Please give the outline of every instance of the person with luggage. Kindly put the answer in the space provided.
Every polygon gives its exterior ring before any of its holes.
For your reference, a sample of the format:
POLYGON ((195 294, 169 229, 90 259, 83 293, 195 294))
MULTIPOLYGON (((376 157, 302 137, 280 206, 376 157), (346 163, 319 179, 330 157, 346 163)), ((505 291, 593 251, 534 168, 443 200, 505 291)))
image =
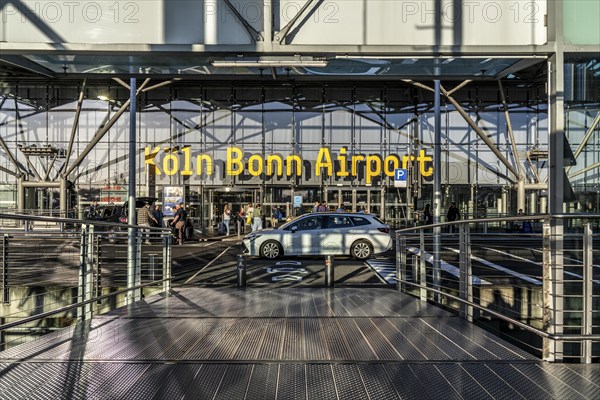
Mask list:
POLYGON ((277 224, 278 226, 280 220, 283 218, 282 214, 278 208, 277 207, 273 207, 273 209, 271 219, 271 224, 273 228, 277 227, 277 224))
POLYGON ((175 227, 177 231, 178 235, 178 244, 183 246, 184 238, 184 230, 186 225, 187 219, 187 213, 184 208, 182 203, 175 206, 176 213, 175 211, 175 216, 173 220, 170 225, 175 227))

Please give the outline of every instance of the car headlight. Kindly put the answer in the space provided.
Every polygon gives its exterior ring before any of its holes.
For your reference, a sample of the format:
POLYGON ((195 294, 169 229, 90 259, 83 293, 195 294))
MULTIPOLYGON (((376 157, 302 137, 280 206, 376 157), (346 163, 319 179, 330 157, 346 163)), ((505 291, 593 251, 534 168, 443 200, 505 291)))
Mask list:
POLYGON ((250 234, 246 236, 246 239, 251 240, 249 241, 254 241, 255 240, 261 236, 260 234, 250 234))

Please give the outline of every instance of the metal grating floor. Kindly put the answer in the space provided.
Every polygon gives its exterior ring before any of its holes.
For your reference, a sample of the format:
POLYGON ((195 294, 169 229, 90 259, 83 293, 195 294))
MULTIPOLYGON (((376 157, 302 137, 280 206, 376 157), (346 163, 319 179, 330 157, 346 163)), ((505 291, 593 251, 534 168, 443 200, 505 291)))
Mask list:
POLYGON ((154 296, 128 307, 0 353, 0 398, 5 399, 209 399, 255 399, 430 398, 591 399, 600 398, 600 368, 596 366, 547 364, 494 336, 444 311, 392 290, 371 288, 317 289, 289 288, 273 289, 183 288, 175 290, 168 296, 154 296))

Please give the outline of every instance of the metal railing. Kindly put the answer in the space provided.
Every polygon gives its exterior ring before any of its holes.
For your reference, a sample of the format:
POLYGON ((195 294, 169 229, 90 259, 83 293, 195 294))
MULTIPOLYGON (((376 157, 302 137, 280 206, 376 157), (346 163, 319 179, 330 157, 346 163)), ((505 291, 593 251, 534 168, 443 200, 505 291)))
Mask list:
POLYGON ((396 255, 397 289, 458 312, 460 316, 470 321, 482 324, 519 344, 548 361, 575 361, 590 363, 600 358, 600 252, 592 250, 600 243, 600 215, 540 215, 460 221, 404 229, 396 232, 396 255))
POLYGON ((8 348, 53 330, 63 328, 79 321, 91 319, 93 315, 107 312, 140 299, 144 291, 153 293, 171 290, 171 233, 169 229, 63 218, 9 214, 0 214, 0 221, 4 222, 0 230, 1 303, 0 308, 0 350, 8 348), (29 230, 25 228, 32 222, 42 225, 48 222, 49 228, 29 230), (130 230, 134 238, 133 248, 127 247, 130 230))

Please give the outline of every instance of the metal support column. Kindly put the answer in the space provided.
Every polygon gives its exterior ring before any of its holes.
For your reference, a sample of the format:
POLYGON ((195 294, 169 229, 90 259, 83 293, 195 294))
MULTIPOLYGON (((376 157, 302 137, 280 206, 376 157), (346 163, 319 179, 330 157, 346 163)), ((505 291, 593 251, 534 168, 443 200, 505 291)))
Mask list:
MULTIPOLYGON (((459 288, 460 294, 460 298, 469 302, 473 302, 473 284, 472 273, 471 254, 470 231, 468 224, 461 224, 459 228, 459 246, 460 252, 459 256, 460 276, 459 288)), ((473 306, 463 303, 461 305, 460 316, 470 322, 473 322, 473 306)))
POLYGON ((529 195, 529 202, 528 213, 531 214, 538 214, 539 210, 537 205, 538 201, 538 195, 536 191, 532 191, 529 195))
MULTIPOLYGON (((60 217, 63 218, 68 218, 67 211, 67 179, 65 178, 60 178, 60 192, 59 197, 60 217)), ((60 227, 61 231, 64 231, 64 223, 60 223, 60 227)))
MULTIPOLYGON (((129 155, 128 198, 128 225, 137 225, 136 206, 136 127, 136 78, 130 78, 130 97, 129 101, 130 107, 129 155)), ((128 262, 127 287, 130 288, 141 284, 141 275, 140 256, 138 255, 141 245, 137 240, 137 228, 130 227, 128 230, 128 262)), ((129 291, 127 295, 127 304, 130 304, 141 299, 141 291, 139 290, 129 291)))
POLYGON ((525 180, 523 179, 519 179, 517 187, 517 210, 521 210, 526 211, 526 197, 525 184, 525 180))
POLYGON ((21 214, 23 213, 26 207, 25 206, 25 190, 24 183, 25 179, 23 176, 19 176, 17 180, 17 211, 20 215, 21 214))
MULTIPOLYGON (((548 174, 548 211, 550 215, 562 214, 564 206, 564 142, 565 138, 564 103, 565 90, 564 85, 564 78, 563 27, 565 2, 561 0, 555 0, 548 3, 547 11, 548 25, 548 40, 555 45, 554 53, 549 59, 547 65, 547 76, 549 157, 548 174)), ((552 334, 563 334, 564 294, 564 257, 563 253, 564 223, 563 219, 553 218, 544 223, 544 255, 549 247, 549 260, 544 259, 544 297, 552 306, 551 313, 551 319, 545 329, 552 334), (547 280, 551 281, 546 285, 547 280)), ((563 356, 563 342, 545 339, 543 343, 543 358, 548 361, 562 361, 563 356)))
MULTIPOLYGON (((591 335, 593 332, 593 236, 590 222, 584 224, 583 241, 583 312, 581 333, 584 335, 591 335)), ((583 340, 581 345, 582 355, 581 362, 587 364, 591 364, 592 360, 592 340, 583 340)))
MULTIPOLYGON (((441 195, 441 170, 442 166, 441 161, 441 111, 440 90, 441 84, 439 79, 434 80, 434 128, 435 132, 434 147, 434 187, 433 210, 433 220, 434 224, 440 223, 442 193, 441 195)), ((441 262, 440 258, 441 242, 441 227, 436 225, 433 229, 433 267, 432 274, 433 288, 439 290, 441 283, 441 262)), ((436 59, 435 73, 438 77, 440 72, 438 67, 439 60, 436 59)), ((436 293, 433 298, 437 301, 441 300, 440 296, 436 293)))
MULTIPOLYGON (((550 215, 562 214, 564 210, 564 88, 564 59, 561 49, 553 55, 548 63, 549 125, 549 163, 548 210, 550 215)), ((549 333, 556 334, 563 334, 563 325, 564 303, 563 299, 564 289, 564 256, 563 252, 564 220, 555 218, 550 220, 551 228, 549 235, 551 251, 552 283, 549 287, 553 303, 553 318, 549 333)), ((554 341, 552 345, 554 349, 551 354, 549 361, 562 361, 563 341, 554 341)))
MULTIPOLYGON (((542 322, 543 328, 546 332, 551 333, 562 332, 562 318, 559 325, 557 321, 557 315, 562 316, 561 310, 557 310, 557 304, 560 300, 559 307, 562 303, 562 299, 557 299, 556 292, 557 283, 555 279, 553 264, 553 255, 552 240, 552 224, 549 218, 543 221, 542 252, 543 250, 543 284, 542 289, 543 299, 543 307, 542 322)), ((556 354, 561 350, 557 341, 551 339, 543 338, 542 356, 545 361, 556 361, 562 358, 560 354, 556 354)))

